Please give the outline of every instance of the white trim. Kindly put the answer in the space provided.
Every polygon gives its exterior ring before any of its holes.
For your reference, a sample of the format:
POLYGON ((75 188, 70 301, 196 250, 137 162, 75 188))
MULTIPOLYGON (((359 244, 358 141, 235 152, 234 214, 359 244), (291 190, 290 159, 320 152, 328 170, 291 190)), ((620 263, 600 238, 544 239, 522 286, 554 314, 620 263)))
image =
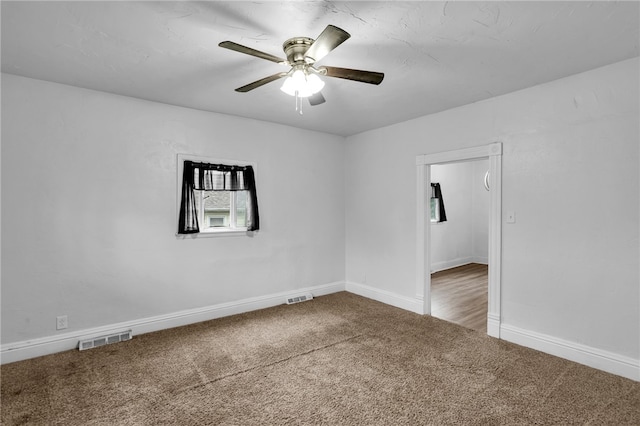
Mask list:
POLYGON ((345 290, 354 294, 374 300, 409 311, 422 315, 424 314, 423 309, 423 301, 418 298, 411 298, 391 292, 366 285, 352 282, 346 282, 345 290))
POLYGON ((490 318, 497 323, 498 327, 488 327, 487 334, 490 336, 500 338, 501 305, 502 233, 502 144, 492 144, 490 150, 494 153, 489 157, 490 167, 489 181, 491 190, 490 193, 490 204, 488 238, 489 239, 488 258, 488 323, 490 318))
POLYGON ((489 268, 488 287, 488 326, 487 335, 500 338, 500 326, 501 248, 501 234, 502 214, 501 210, 502 190, 502 144, 498 142, 477 147, 425 155, 416 156, 417 220, 416 279, 416 296, 423 299, 423 310, 424 314, 430 314, 430 291, 431 281, 430 274, 426 272, 431 270, 430 226, 426 226, 427 217, 426 212, 427 193, 426 189, 430 184, 430 175, 431 165, 467 161, 488 158, 490 164, 489 173, 491 191, 490 200, 489 246, 488 261, 489 268))
POLYGON ((489 261, 488 262, 488 257, 480 256, 473 256, 471 262, 472 263, 480 264, 484 265, 488 265, 489 261))
MULTIPOLYGON (((69 350, 77 349, 78 341, 130 329, 133 336, 138 335, 267 308, 284 304, 287 298, 304 293, 310 293, 315 297, 345 291, 422 315, 423 301, 420 297, 410 298, 362 284, 351 282, 336 282, 328 284, 288 291, 205 307, 179 311, 174 313, 61 334, 53 336, 0 345, 0 365, 69 350)), ((489 313, 488 318, 488 335, 497 334, 503 339, 519 345, 534 349, 640 382, 640 360, 568 341, 555 337, 522 329, 517 327, 500 323, 500 319, 489 313)))
POLYGON ((176 238, 180 240, 200 238, 222 237, 243 236, 250 236, 254 235, 254 232, 248 231, 244 228, 232 229, 225 228, 221 229, 211 229, 203 230, 199 233, 187 234, 183 234, 175 233, 176 238))
POLYGON ((464 258, 460 258, 444 261, 433 263, 431 263, 431 273, 442 271, 466 265, 474 262, 474 257, 466 257, 464 258))
POLYGON ((425 259, 430 259, 431 255, 431 244, 425 244, 425 241, 430 241, 431 222, 427 222, 427 214, 430 210, 429 201, 429 197, 427 197, 427 188, 430 188, 430 166, 422 163, 424 156, 420 156, 416 159, 417 167, 416 172, 417 182, 416 186, 417 190, 416 194, 417 206, 417 219, 416 228, 417 232, 416 261, 416 298, 422 301, 422 314, 431 315, 430 279, 429 264, 425 263, 425 259))
POLYGON ((496 317, 492 314, 488 312, 487 323, 487 334, 490 336, 500 336, 500 318, 496 317))
POLYGON ((0 364, 9 363, 68 350, 77 349, 79 340, 87 339, 126 330, 132 330, 133 336, 186 325, 275 306, 286 303, 286 299, 300 294, 311 293, 314 297, 345 291, 345 282, 336 282, 328 284, 304 288, 210 306, 180 311, 168 314, 71 332, 35 339, 7 344, 0 346, 0 364))
POLYGON ((547 335, 522 329, 511 325, 502 324, 500 334, 502 339, 572 361, 640 382, 640 360, 625 356, 547 335))
POLYGON ((500 142, 492 143, 492 144, 457 150, 417 156, 416 165, 424 165, 443 164, 489 157, 497 155, 498 156, 502 155, 502 145, 500 142))

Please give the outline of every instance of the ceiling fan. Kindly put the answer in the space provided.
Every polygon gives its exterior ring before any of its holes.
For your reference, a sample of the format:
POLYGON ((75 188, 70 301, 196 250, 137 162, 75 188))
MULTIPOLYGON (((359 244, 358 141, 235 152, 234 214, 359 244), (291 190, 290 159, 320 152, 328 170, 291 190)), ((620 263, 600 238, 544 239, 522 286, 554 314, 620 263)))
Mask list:
POLYGON ((320 91, 325 84, 318 76, 333 77, 377 85, 381 83, 384 77, 384 73, 327 66, 314 67, 314 65, 351 36, 348 32, 329 24, 315 40, 307 37, 296 37, 286 40, 283 44, 283 49, 287 59, 285 60, 273 55, 244 46, 231 41, 222 41, 218 46, 281 64, 292 67, 288 72, 281 72, 261 79, 235 89, 238 92, 246 92, 282 78, 286 78, 281 90, 288 94, 296 97, 296 108, 301 114, 301 107, 299 98, 307 97, 311 105, 318 105, 324 103, 325 99, 320 91))

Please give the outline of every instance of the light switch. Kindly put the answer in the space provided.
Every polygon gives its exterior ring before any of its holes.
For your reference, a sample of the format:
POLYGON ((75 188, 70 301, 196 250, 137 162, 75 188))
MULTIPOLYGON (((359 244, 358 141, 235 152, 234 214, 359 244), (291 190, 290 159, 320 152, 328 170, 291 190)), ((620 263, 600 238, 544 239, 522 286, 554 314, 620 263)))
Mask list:
POLYGON ((514 211, 508 211, 507 213, 507 217, 506 222, 512 224, 516 222, 516 215, 514 211))

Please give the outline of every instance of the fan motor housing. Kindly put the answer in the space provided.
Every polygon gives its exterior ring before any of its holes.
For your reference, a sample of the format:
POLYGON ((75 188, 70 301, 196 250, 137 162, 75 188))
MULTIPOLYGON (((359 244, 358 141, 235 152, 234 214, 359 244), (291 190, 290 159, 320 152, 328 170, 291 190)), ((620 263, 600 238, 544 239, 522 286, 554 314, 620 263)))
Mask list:
POLYGON ((314 39, 306 37, 295 37, 285 41, 283 44, 283 49, 286 55, 288 62, 292 65, 296 64, 305 63, 305 53, 313 43, 314 39))

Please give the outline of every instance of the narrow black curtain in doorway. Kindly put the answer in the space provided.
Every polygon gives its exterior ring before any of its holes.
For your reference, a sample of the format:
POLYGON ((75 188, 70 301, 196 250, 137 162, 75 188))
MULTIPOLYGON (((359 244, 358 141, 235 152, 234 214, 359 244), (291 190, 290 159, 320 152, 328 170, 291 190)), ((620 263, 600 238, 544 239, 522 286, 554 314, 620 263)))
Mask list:
POLYGON ((439 183, 431 183, 432 193, 431 199, 432 197, 438 200, 437 207, 438 205, 439 213, 438 222, 442 222, 447 221, 441 188, 439 183))

